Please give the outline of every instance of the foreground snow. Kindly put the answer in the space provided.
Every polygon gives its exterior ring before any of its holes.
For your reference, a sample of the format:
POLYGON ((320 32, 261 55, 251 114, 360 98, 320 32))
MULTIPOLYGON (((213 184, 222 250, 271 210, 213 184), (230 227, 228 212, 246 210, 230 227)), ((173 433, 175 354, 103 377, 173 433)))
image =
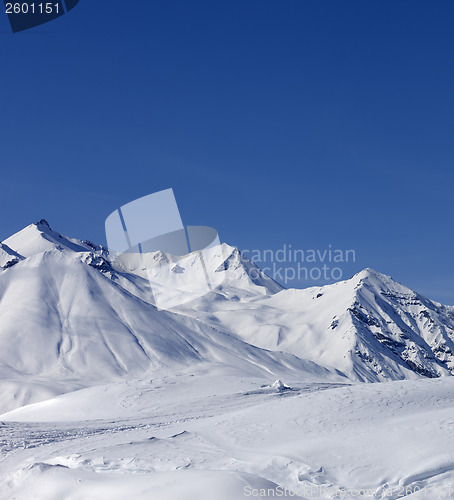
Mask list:
POLYGON ((412 498, 450 498, 449 487, 454 493, 454 378, 368 384, 341 384, 287 380, 280 384, 262 377, 237 377, 233 372, 206 366, 204 370, 187 371, 154 379, 140 380, 89 388, 1 415, 0 440, 0 498, 56 500, 65 499, 206 499, 234 500, 265 492, 268 497, 297 493, 303 498, 332 498, 336 495, 354 499, 363 488, 362 498, 401 498, 404 494, 412 498))

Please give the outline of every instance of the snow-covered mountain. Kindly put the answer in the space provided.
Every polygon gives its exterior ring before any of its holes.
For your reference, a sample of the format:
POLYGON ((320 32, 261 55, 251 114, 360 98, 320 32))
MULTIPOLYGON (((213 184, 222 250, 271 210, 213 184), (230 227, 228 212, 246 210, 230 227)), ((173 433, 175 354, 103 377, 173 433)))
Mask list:
POLYGON ((102 254, 102 247, 94 245, 88 241, 83 242, 76 239, 66 237, 52 230, 46 220, 42 219, 38 222, 30 225, 3 241, 3 243, 25 258, 45 252, 56 248, 69 250, 75 252, 80 252, 95 251, 102 254))
POLYGON ((156 500, 193 500, 209 496, 222 500, 237 500, 266 491, 265 497, 399 499, 403 494, 416 498, 450 499, 454 483, 453 425, 454 351, 454 309, 431 301, 377 272, 367 268, 345 282, 302 290, 283 289, 228 244, 214 247, 204 253, 204 271, 217 286, 204 295, 166 311, 153 306, 153 275, 170 288, 173 279, 162 280, 163 268, 182 275, 201 263, 191 254, 182 260, 159 252, 140 256, 132 254, 114 260, 102 246, 62 236, 41 220, 7 239, 0 247, 0 484, 0 499, 20 498, 38 500, 150 498, 150 491, 156 500))
MULTIPOLYGON (((102 246, 66 237, 52 230, 46 221, 42 220, 5 240, 0 249, 0 372, 0 393, 3 411, 88 386, 141 376, 152 371, 181 369, 196 363, 224 364, 248 373, 299 374, 303 377, 323 376, 330 380, 348 379, 362 381, 375 381, 445 376, 454 373, 454 309, 428 300, 386 276, 369 269, 364 270, 349 280, 332 285, 301 290, 285 290, 241 255, 237 249, 224 244, 205 251, 204 265, 209 276, 223 276, 217 287, 202 297, 169 311, 158 310, 153 304, 150 280, 162 262, 172 263, 174 257, 159 252, 140 256, 132 254, 114 261, 102 246)), ((185 273, 185 268, 176 264, 179 273, 185 273)), ((191 253, 185 262, 191 266, 191 253)))
POLYGON ((454 373, 454 308, 433 302, 386 276, 371 269, 365 269, 348 280, 322 287, 315 287, 302 290, 292 289, 284 290, 272 295, 233 302, 220 290, 215 291, 216 300, 208 295, 196 302, 180 308, 184 312, 218 328, 228 331, 255 345, 268 349, 289 352, 337 368, 353 380, 366 381, 380 381, 420 377, 438 377, 454 373))
MULTIPOLYGON (((237 249, 225 244, 221 244, 206 249, 201 252, 196 251, 183 256, 175 256, 158 251, 145 254, 135 253, 124 253, 119 258, 111 259, 113 267, 122 275, 126 274, 145 278, 147 285, 153 282, 153 294, 148 287, 146 295, 141 295, 142 299, 161 308, 174 310, 178 306, 184 303, 190 302, 204 295, 211 290, 223 290, 233 300, 247 299, 251 297, 269 295, 279 292, 284 288, 260 270, 254 263, 242 257, 237 249)), ((128 287, 128 283, 121 281, 123 286, 128 287)))
MULTIPOLYGON (((156 370, 173 370, 199 363, 220 363, 248 373, 288 373, 293 371, 310 377, 316 374, 338 379, 336 371, 287 353, 273 352, 248 344, 241 339, 186 315, 159 310, 146 300, 151 294, 149 281, 138 274, 113 268, 104 249, 91 243, 64 237, 53 231, 45 221, 31 225, 5 241, 6 245, 22 256, 15 264, 0 271, 0 411, 9 409, 84 387, 142 376, 156 370)), ((265 287, 250 282, 243 276, 244 285, 251 285, 248 294, 270 293, 265 287)), ((211 264, 220 265, 214 258, 211 264)))

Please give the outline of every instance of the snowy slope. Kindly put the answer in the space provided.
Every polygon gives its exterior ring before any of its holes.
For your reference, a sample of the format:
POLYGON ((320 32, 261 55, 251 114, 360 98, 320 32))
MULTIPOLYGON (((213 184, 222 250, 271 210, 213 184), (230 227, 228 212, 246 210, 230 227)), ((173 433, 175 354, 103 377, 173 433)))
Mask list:
POLYGON ((252 488, 267 489, 266 499, 284 495, 298 498, 397 499, 406 496, 413 499, 448 499, 454 487, 454 379, 450 377, 374 384, 343 385, 286 381, 293 387, 283 392, 272 388, 270 377, 244 377, 220 371, 187 371, 166 376, 86 389, 0 416, 0 489, 7 498, 43 500, 150 498, 161 500, 181 500, 213 498, 217 500, 241 500, 252 488))
POLYGON ((14 265, 24 258, 5 244, 0 242, 0 269, 6 269, 14 265))
MULTIPOLYGON (((349 280, 325 287, 302 290, 284 290, 246 259, 242 259, 237 249, 224 244, 210 249, 204 255, 206 272, 220 284, 201 298, 169 311, 157 310, 153 305, 150 278, 162 262, 172 262, 173 257, 159 252, 142 256, 132 254, 112 262, 105 248, 61 235, 51 229, 46 221, 39 221, 4 241, 4 249, 17 261, 0 272, 0 398, 2 411, 85 387, 140 376, 151 371, 176 369, 196 363, 222 363, 250 373, 262 371, 278 374, 299 370, 304 377, 338 377, 340 372, 351 380, 377 381, 450 375, 454 366, 454 322, 453 309, 431 302, 387 277, 368 268, 349 280)), ((189 264, 196 253, 187 255, 189 264)))
POLYGON ((72 390, 121 379, 141 376, 152 371, 177 368, 198 363, 221 363, 249 373, 265 372, 282 373, 297 370, 302 376, 337 377, 336 372, 287 353, 268 352, 187 316, 161 311, 138 297, 146 292, 146 280, 131 274, 123 275, 112 268, 102 256, 102 249, 89 252, 86 244, 58 236, 45 225, 41 223, 29 227, 7 241, 29 257, 0 273, 0 406, 3 411, 72 390))
POLYGON ((29 257, 57 247, 65 248, 75 252, 83 252, 96 250, 101 251, 103 247, 96 246, 89 242, 82 242, 76 239, 66 237, 52 230, 46 220, 42 219, 38 222, 29 226, 3 241, 6 245, 24 257, 29 257))
POLYGON ((196 302, 183 306, 180 310, 207 323, 230 332, 255 345, 269 349, 286 351, 335 367, 354 380, 367 381, 391 380, 404 378, 435 377, 452 374, 454 367, 454 309, 432 302, 386 276, 371 269, 365 269, 349 280, 326 286, 299 290, 294 289, 284 290, 271 296, 259 297, 241 301, 232 301, 220 292, 216 292, 216 300, 207 295, 196 302))

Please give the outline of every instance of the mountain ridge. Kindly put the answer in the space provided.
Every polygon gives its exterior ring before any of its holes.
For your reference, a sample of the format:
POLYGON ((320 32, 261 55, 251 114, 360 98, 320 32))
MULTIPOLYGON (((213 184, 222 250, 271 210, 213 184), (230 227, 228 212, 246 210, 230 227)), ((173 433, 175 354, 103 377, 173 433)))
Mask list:
POLYGON ((120 273, 104 255, 104 249, 57 235, 45 225, 42 232, 37 225, 32 225, 7 240, 29 256, 13 266, 0 271, 0 397, 3 411, 61 393, 103 383, 144 376, 155 371, 173 371, 192 364, 217 363, 235 367, 238 371, 265 375, 272 373, 278 378, 279 374, 300 373, 307 377, 326 377, 338 380, 342 376, 334 370, 287 353, 271 352, 247 343, 237 337, 193 318, 171 311, 161 311, 148 301, 150 286, 147 280, 138 276, 120 273))
POLYGON ((125 261, 114 260, 102 246, 64 236, 52 230, 46 221, 40 220, 6 239, 0 250, 15 262, 0 269, 0 391, 3 401, 9 401, 8 409, 88 386, 139 376, 158 370, 171 370, 195 363, 226 364, 240 370, 258 373, 271 373, 277 378, 288 375, 365 382, 447 376, 454 373, 454 308, 436 303, 368 267, 346 281, 303 289, 284 289, 241 255, 238 249, 224 244, 209 249, 204 253, 206 272, 217 279, 218 285, 203 296, 165 311, 158 310, 152 302, 153 274, 158 263, 172 264, 169 272, 183 273, 197 253, 189 254, 184 262, 166 254, 156 253, 138 257, 130 254, 125 261))

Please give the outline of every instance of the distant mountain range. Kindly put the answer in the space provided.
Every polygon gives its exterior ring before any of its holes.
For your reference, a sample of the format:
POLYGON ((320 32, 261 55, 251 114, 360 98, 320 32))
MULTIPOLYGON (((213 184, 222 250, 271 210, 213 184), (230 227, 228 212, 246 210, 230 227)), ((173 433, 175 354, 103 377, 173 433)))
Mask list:
MULTIPOLYGON (((162 262, 172 262, 174 257, 161 253, 148 254, 139 260, 132 255, 125 259, 113 260, 106 249, 93 243, 63 236, 51 229, 47 221, 41 220, 3 241, 0 251, 0 412, 84 387, 142 376, 152 372, 179 369, 199 363, 227 365, 240 372, 306 379, 321 378, 337 382, 360 381, 375 382, 389 380, 447 376, 454 372, 454 309, 429 300, 384 275, 367 268, 349 280, 330 285, 300 290, 284 289, 241 255, 237 249, 224 244, 208 250, 205 259, 206 271, 218 286, 205 295, 167 311, 159 310, 153 305, 150 281, 162 262)), ((185 266, 172 266, 173 272, 186 273, 185 266)))

